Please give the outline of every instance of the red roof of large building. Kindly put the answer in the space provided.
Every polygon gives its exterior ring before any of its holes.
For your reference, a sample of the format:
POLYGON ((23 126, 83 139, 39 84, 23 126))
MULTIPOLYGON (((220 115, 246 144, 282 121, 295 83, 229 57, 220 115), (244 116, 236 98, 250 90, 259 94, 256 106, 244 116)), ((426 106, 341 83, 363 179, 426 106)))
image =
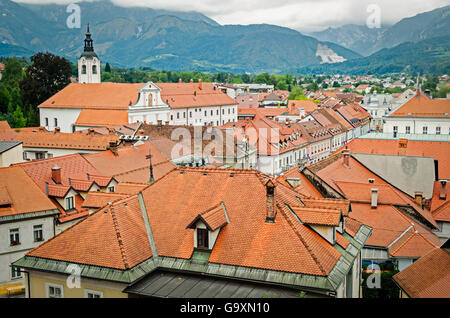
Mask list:
POLYGON ((424 94, 417 92, 416 96, 412 98, 391 114, 390 113, 389 117, 428 117, 449 118, 450 108, 450 99, 431 99, 424 94))
MULTIPOLYGON (((127 110, 130 105, 134 105, 138 99, 138 90, 146 84, 144 83, 131 84, 127 83, 94 83, 89 84, 70 84, 41 104, 39 108, 66 108, 89 109, 114 110, 127 110)), ((161 99, 172 108, 175 108, 233 105, 237 105, 237 102, 221 91, 217 89, 210 83, 169 83, 155 83, 161 90, 161 99)), ((90 117, 86 115, 88 120, 91 121, 90 117)))

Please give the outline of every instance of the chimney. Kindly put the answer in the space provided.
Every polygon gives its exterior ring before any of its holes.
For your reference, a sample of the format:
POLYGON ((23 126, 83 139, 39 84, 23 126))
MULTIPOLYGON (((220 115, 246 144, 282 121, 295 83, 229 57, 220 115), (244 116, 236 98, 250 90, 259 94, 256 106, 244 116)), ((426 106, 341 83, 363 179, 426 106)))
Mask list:
POLYGON ((193 83, 193 79, 190 79, 190 83, 192 84, 193 83))
POLYGON ((199 82, 199 89, 202 90, 202 80, 200 77, 199 82))
POLYGON ((408 139, 402 139, 404 138, 400 139, 399 138, 398 151, 398 155, 401 156, 406 156, 407 147, 408 141, 408 139))
POLYGON ((423 192, 417 191, 415 193, 415 203, 422 208, 423 208, 423 192))
POLYGON ((182 79, 180 77, 178 83, 181 84, 182 83, 182 79))
POLYGON ((109 144, 109 148, 108 148, 114 155, 115 156, 119 155, 118 154, 118 143, 114 141, 111 141, 109 144))
POLYGON ((57 166, 55 166, 54 168, 53 166, 51 173, 52 171, 52 177, 53 181, 57 184, 61 184, 62 183, 61 174, 61 168, 57 166))
POLYGON ((348 167, 349 167, 350 153, 349 149, 347 147, 343 150, 342 154, 343 152, 343 164, 348 167))
POLYGON ((275 186, 272 180, 269 179, 266 184, 266 204, 267 210, 266 219, 266 223, 274 223, 275 219, 275 207, 274 196, 275 186))
POLYGON ((441 200, 446 200, 447 196, 446 195, 446 185, 447 181, 440 181, 441 184, 439 198, 441 200))
POLYGON ((376 188, 372 188, 371 191, 371 207, 372 209, 376 209, 378 204, 378 189, 376 188))

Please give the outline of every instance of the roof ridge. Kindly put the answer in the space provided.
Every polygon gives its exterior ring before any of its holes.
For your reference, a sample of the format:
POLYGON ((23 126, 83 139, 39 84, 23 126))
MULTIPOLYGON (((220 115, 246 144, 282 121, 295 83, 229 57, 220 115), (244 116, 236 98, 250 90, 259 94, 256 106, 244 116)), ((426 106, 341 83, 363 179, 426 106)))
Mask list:
POLYGON ((117 218, 115 214, 114 207, 111 203, 111 205, 107 204, 110 208, 111 215, 113 222, 114 228, 117 236, 117 240, 121 254, 123 263, 124 263, 125 269, 129 269, 129 266, 127 258, 123 244, 122 238, 120 232, 118 223, 117 218))
POLYGON ((328 276, 325 270, 312 250, 309 246, 306 241, 296 228, 292 220, 288 216, 282 207, 277 203, 276 204, 276 205, 283 215, 288 223, 299 238, 306 249, 307 249, 314 261, 318 266, 320 270, 324 276, 328 276))

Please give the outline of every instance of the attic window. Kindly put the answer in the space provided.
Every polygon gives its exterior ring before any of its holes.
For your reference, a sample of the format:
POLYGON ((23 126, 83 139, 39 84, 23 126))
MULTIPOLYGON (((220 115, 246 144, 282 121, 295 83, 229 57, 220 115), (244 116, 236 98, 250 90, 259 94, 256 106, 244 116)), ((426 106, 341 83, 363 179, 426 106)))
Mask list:
POLYGON ((209 231, 206 229, 197 228, 197 248, 208 249, 209 249, 209 231))

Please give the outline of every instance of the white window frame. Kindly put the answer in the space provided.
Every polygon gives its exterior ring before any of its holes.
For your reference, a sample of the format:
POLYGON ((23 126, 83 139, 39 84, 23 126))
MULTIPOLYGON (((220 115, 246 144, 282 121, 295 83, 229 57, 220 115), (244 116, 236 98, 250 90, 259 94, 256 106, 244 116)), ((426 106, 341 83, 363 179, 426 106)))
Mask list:
POLYGON ((75 204, 74 197, 72 196, 68 197, 66 197, 65 200, 66 210, 70 210, 75 209, 75 204), (72 204, 72 207, 69 206, 69 202, 73 203, 72 204))
POLYGON ((46 298, 64 298, 64 289, 63 285, 51 283, 45 283, 46 289, 46 298), (59 288, 61 290, 61 294, 60 297, 50 297, 50 287, 55 288, 59 288))
POLYGON ((13 280, 23 278, 22 271, 21 273, 21 269, 20 267, 12 266, 11 267, 11 280, 13 280), (13 274, 17 274, 18 272, 18 275, 17 276, 13 274))
POLYGON ((101 298, 104 298, 103 293, 104 292, 94 290, 86 289, 84 289, 84 298, 89 298, 88 295, 89 294, 98 295, 100 299, 101 298))
POLYGON ((34 242, 40 242, 44 241, 43 229, 43 225, 42 224, 38 224, 33 226, 33 238, 34 242), (40 231, 40 240, 37 240, 36 237, 36 233, 39 233, 40 231))
POLYGON ((20 243, 20 229, 18 228, 11 228, 13 229, 9 229, 10 245, 12 246, 19 245, 20 243), (15 240, 11 240, 11 235, 13 235, 14 239, 15 240), (13 242, 18 242, 15 244, 13 244, 13 242))

